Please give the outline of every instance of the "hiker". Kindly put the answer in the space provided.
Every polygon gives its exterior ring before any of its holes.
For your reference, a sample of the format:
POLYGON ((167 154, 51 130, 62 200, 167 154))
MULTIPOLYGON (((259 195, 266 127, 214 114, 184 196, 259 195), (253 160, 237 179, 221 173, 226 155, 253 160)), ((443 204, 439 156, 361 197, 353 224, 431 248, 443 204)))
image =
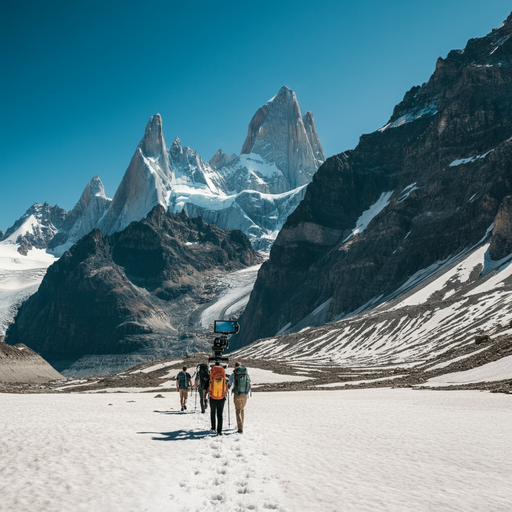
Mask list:
POLYGON ((223 419, 223 411, 227 392, 225 371, 218 361, 217 361, 211 370, 208 380, 206 381, 203 389, 207 392, 209 396, 211 427, 213 431, 216 431, 218 435, 222 435, 223 419))
POLYGON ((238 433, 243 434, 244 414, 244 409, 247 402, 247 398, 251 388, 251 382, 246 368, 240 362, 236 362, 234 371, 230 376, 228 384, 228 390, 233 388, 233 399, 235 407, 238 433))
POLYGON ((176 385, 178 392, 179 390, 180 398, 181 411, 187 410, 186 404, 188 396, 188 388, 192 386, 191 375, 187 371, 188 368, 185 366, 183 366, 182 371, 179 372, 176 379, 176 385))
POLYGON ((204 389, 205 382, 209 379, 209 366, 205 363, 201 363, 196 370, 196 377, 194 385, 198 389, 200 400, 201 409, 201 413, 205 413, 208 403, 205 390, 204 389))

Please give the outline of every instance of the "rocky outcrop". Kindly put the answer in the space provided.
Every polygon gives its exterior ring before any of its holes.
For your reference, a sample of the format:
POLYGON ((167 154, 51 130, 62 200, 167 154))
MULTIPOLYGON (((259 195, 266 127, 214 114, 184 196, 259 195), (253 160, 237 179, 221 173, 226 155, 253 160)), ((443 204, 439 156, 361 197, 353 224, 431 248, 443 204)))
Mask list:
POLYGON ((303 118, 303 122, 313 154, 317 161, 319 165, 325 161, 325 155, 317 133, 314 121, 313 114, 309 111, 307 111, 303 118))
POLYGON ((492 237, 489 249, 489 254, 492 260, 500 260, 508 255, 512 252, 512 196, 506 196, 503 200, 500 205, 498 212, 494 220, 494 224, 492 232, 492 237))
POLYGON ((73 209, 68 214, 66 218, 66 224, 70 225, 67 243, 74 243, 97 227, 98 224, 107 210, 112 200, 106 197, 105 193, 104 186, 99 176, 95 176, 88 184, 84 190, 78 202, 73 209))
POLYGON ((39 355, 25 345, 19 344, 12 346, 0 341, 0 382, 5 383, 29 383, 38 384, 56 380, 65 378, 39 355))
POLYGON ((209 162, 209 165, 214 168, 220 168, 224 166, 234 159, 235 157, 236 159, 236 154, 231 154, 233 155, 229 156, 224 152, 220 149, 219 149, 211 159, 209 162))
POLYGON ((434 73, 428 82, 409 91, 395 109, 388 124, 376 132, 362 136, 356 148, 328 159, 314 176, 303 201, 288 219, 271 250, 270 259, 262 267, 245 313, 239 344, 244 345, 256 339, 271 336, 282 330, 291 330, 309 315, 316 316, 317 325, 343 317, 381 303, 417 272, 482 242, 495 222, 494 241, 491 257, 498 258, 510 251, 508 225, 509 196, 512 192, 512 21, 509 17, 505 24, 484 38, 470 40, 465 49, 450 52, 446 59, 439 59, 434 73))
POLYGON ((6 342, 11 344, 24 343, 51 360, 58 358, 72 359, 84 354, 122 354, 141 348, 147 340, 145 336, 157 333, 176 333, 165 310, 166 302, 194 292, 207 273, 241 269, 259 262, 260 258, 241 231, 223 230, 198 218, 191 220, 184 214, 166 214, 163 206, 156 206, 146 218, 139 222, 132 222, 125 230, 110 237, 95 229, 83 238, 50 267, 38 291, 21 306, 14 322, 7 331, 6 342))

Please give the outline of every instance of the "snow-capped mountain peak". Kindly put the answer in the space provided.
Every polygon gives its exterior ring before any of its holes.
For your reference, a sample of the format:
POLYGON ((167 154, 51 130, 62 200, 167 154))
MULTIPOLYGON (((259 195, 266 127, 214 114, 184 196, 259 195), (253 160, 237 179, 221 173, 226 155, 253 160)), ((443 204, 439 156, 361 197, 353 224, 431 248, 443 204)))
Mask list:
POLYGON ((144 136, 138 146, 144 155, 149 158, 157 158, 167 152, 164 136, 163 137, 162 120, 160 114, 156 114, 151 117, 147 124, 144 136))
POLYGON ((122 230, 133 221, 141 220, 157 203, 167 207, 168 201, 172 187, 172 173, 167 150, 163 133, 161 116, 157 113, 149 119, 144 136, 139 144, 120 185, 107 211, 98 226, 106 235, 122 230))
POLYGON ((325 159, 311 116, 306 115, 309 133, 306 129, 295 93, 284 85, 275 97, 270 100, 259 109, 253 117, 249 125, 247 137, 242 148, 241 155, 259 154, 267 164, 274 164, 283 179, 275 181, 273 193, 280 193, 297 188, 310 182, 314 173, 325 159), (313 141, 315 148, 311 147, 313 141))
MULTIPOLYGON (((67 214, 65 226, 68 232, 66 243, 58 252, 68 248, 96 227, 105 214, 112 200, 106 197, 105 193, 104 186, 99 176, 94 176, 85 188, 79 200, 73 209, 67 214)), ((63 244, 62 237, 57 237, 48 247, 53 248, 63 244)))

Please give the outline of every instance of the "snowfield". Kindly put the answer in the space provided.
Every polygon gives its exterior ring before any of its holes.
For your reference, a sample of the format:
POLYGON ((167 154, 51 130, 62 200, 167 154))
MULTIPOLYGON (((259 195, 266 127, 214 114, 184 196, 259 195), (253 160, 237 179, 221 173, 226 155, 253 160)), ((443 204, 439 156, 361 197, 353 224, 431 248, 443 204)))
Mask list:
POLYGON ((225 407, 225 436, 211 436, 208 416, 194 411, 194 396, 189 401, 189 412, 180 413, 177 393, 164 393, 165 399, 157 399, 155 393, 123 394, 0 394, 2 417, 0 424, 0 508, 1 512, 128 511, 267 511, 396 511, 512 511, 512 447, 509 440, 512 421, 512 396, 471 391, 420 391, 404 389, 366 389, 345 391, 308 391, 281 393, 256 393, 247 401, 245 434, 236 435, 232 402, 230 421, 225 407))
POLYGON ((19 244, 14 243, 11 239, 25 232, 32 219, 28 221, 7 239, 0 243, 0 335, 5 334, 8 326, 12 321, 18 308, 22 302, 37 291, 47 269, 57 258, 43 250, 32 249, 26 257, 17 251, 19 244))

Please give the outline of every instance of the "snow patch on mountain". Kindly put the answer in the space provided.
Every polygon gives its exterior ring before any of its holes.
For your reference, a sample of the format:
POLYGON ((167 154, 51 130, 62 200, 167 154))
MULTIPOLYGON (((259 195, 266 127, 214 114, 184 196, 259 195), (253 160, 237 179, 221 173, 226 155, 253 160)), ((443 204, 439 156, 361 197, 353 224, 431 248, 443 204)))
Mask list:
POLYGON ((385 208, 389 205, 393 191, 383 192, 379 198, 369 209, 364 211, 361 215, 356 222, 356 225, 352 232, 344 241, 345 242, 349 240, 353 236, 362 233, 374 217, 375 217, 385 208))
POLYGON ((435 115, 438 111, 438 103, 433 103, 422 108, 414 110, 408 113, 403 115, 397 119, 387 124, 383 127, 378 130, 379 132, 383 132, 388 129, 395 128, 399 127, 416 120, 422 118, 435 115))
POLYGON ((453 161, 449 164, 449 167, 452 167, 469 163, 471 163, 480 159, 483 159, 495 149, 492 149, 481 155, 479 155, 472 157, 460 159, 457 159, 453 161))

